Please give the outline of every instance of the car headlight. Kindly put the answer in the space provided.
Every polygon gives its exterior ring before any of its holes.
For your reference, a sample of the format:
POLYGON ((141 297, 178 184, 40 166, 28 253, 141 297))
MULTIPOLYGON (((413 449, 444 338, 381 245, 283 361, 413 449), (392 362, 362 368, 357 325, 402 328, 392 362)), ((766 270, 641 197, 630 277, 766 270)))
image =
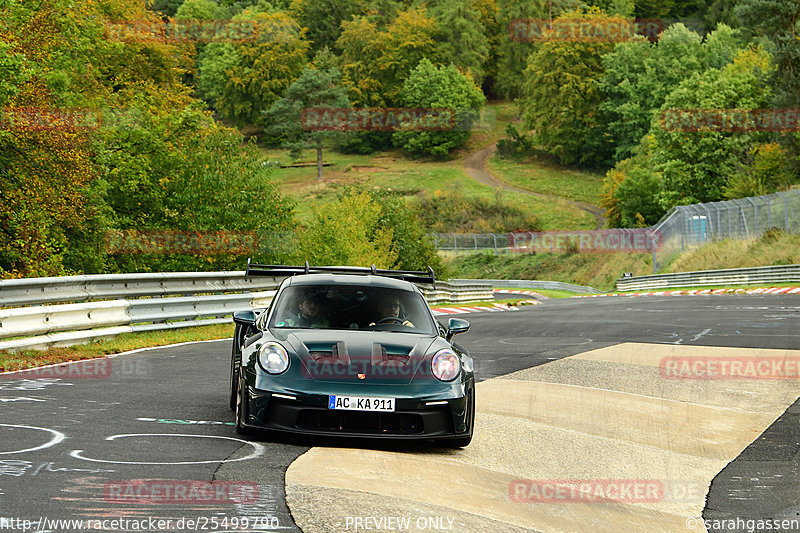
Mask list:
POLYGON ((435 377, 442 381, 452 381, 459 375, 460 369, 460 363, 459 359, 454 352, 448 349, 443 349, 435 354, 431 361, 432 372, 435 377))
POLYGON ((273 342, 265 343, 259 350, 258 357, 259 364, 261 368, 270 374, 280 374, 286 371, 289 366, 289 357, 287 351, 280 344, 273 342))

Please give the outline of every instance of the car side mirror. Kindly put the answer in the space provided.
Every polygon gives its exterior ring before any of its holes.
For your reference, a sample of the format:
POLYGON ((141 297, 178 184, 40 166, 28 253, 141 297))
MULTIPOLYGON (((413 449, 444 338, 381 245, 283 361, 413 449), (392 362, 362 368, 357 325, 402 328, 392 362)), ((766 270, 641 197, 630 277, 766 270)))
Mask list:
POLYGON ((256 313, 252 310, 245 310, 243 311, 237 311, 233 313, 233 319, 235 323, 240 325, 245 326, 255 327, 256 317, 256 313))
POLYGON ((470 328, 470 323, 465 320, 457 318, 450 318, 448 322, 448 328, 446 338, 449 341, 454 335, 467 332, 470 328))

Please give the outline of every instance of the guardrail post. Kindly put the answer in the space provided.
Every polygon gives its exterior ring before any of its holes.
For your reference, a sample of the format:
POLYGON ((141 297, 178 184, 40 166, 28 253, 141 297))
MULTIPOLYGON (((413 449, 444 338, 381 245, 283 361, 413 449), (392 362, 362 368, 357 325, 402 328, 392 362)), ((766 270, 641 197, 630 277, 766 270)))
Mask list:
POLYGON ((499 255, 498 252, 496 235, 492 233, 492 235, 491 233, 494 243, 494 251, 496 256, 499 255))
POLYGON ((767 200, 768 214, 768 229, 772 227, 772 217, 771 206, 771 202, 768 198, 767 200))
POLYGON ((474 248, 477 253, 478 250, 478 245, 477 238, 477 234, 473 233, 474 244, 474 248))
POLYGON ((784 229, 788 234, 789 230, 789 220, 788 216, 789 208, 787 198, 780 192, 775 193, 784 200, 784 205, 784 229))
POLYGON ((753 205, 754 209, 754 237, 757 237, 759 235, 758 214, 758 207, 754 200, 748 196, 747 200, 753 205))
POLYGON ((731 211, 732 208, 729 206, 727 207, 728 223, 728 236, 731 237, 733 232, 732 228, 731 211))
POLYGON ((680 209, 681 231, 681 250, 685 252, 685 236, 687 228, 687 223, 685 215, 684 210, 680 209))

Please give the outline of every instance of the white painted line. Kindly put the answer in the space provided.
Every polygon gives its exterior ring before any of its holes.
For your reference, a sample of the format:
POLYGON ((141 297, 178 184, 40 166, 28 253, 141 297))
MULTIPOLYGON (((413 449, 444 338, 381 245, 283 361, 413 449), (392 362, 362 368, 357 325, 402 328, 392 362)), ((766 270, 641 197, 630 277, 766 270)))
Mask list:
POLYGON ((34 367, 16 370, 6 371, 0 372, 0 375, 17 374, 27 372, 38 372, 44 369, 62 366, 71 364, 82 363, 98 360, 107 358, 104 356, 102 357, 96 357, 88 359, 84 359, 72 361, 67 361, 38 367, 34 367))
POLYGON ((73 450, 70 454, 72 457, 86 461, 94 462, 118 464, 145 465, 174 465, 205 464, 226 463, 244 461, 256 458, 264 454, 265 448, 263 445, 236 438, 231 437, 204 435, 182 434, 121 434, 108 437, 104 440, 112 441, 118 438, 133 437, 182 437, 195 438, 218 439, 238 442, 253 447, 253 452, 246 456, 234 459, 227 459, 196 461, 170 462, 147 462, 115 461, 91 458, 82 456, 83 450, 73 450))
POLYGON ((181 343, 159 346, 141 348, 115 354, 110 354, 105 357, 111 358, 123 355, 128 355, 143 352, 159 349, 177 347, 195 344, 218 342, 226 341, 229 342, 233 340, 232 336, 231 338, 216 339, 199 341, 189 341, 181 343))
POLYGON ((29 429, 48 432, 52 434, 53 438, 48 442, 37 447, 19 450, 0 452, 0 455, 22 453, 41 450, 51 447, 63 441, 67 437, 62 433, 51 429, 32 426, 19 425, 3 424, 0 423, 0 426, 5 427, 29 429))

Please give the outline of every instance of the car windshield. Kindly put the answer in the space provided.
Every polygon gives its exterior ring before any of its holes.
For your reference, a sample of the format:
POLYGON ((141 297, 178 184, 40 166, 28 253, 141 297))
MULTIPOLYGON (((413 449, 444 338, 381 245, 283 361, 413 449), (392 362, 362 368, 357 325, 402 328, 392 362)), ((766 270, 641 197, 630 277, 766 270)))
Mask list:
POLYGON ((433 334, 436 329, 426 303, 420 294, 411 291, 369 286, 337 285, 303 285, 289 287, 282 291, 278 297, 269 327, 274 328, 310 328, 391 331, 433 334))

